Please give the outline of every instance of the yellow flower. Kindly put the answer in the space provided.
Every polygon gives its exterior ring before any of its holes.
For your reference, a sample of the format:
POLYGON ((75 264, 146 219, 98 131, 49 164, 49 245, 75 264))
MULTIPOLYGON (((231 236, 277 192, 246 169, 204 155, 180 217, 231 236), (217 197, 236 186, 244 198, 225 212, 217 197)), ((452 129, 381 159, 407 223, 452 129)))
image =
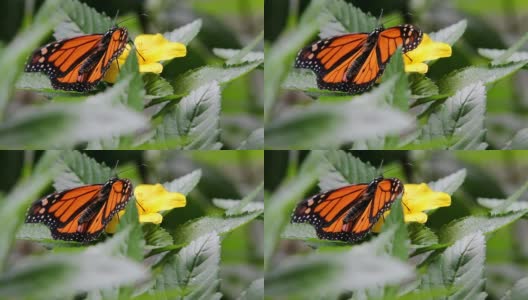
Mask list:
MULTIPOLYGON (((428 216, 424 211, 435 209, 441 207, 446 207, 451 205, 451 197, 449 194, 442 192, 438 192, 431 190, 427 184, 423 183, 419 184, 404 184, 404 193, 402 199, 402 204, 404 215, 404 220, 406 223, 413 222, 426 223, 428 216)), ((373 232, 380 232, 382 226, 384 222, 384 218, 391 211, 387 211, 384 215, 384 217, 380 219, 373 228, 373 232)))
MULTIPOLYGON (((163 35, 158 33, 159 34, 143 34, 136 37, 134 41, 135 49, 139 65, 139 72, 144 73, 149 72, 158 74, 162 72, 163 66, 159 61, 169 60, 178 57, 182 57, 186 56, 186 46, 183 44, 175 42, 170 42, 169 40, 165 39, 163 35)), ((125 49, 118 59, 113 61, 110 67, 104 76, 104 80, 113 84, 116 80, 119 72, 119 66, 121 66, 125 63, 130 51, 130 45, 127 45, 125 49)))
POLYGON ((404 53, 405 72, 411 72, 426 73, 428 70, 428 65, 423 62, 433 60, 440 58, 446 57, 450 57, 452 53, 452 50, 449 44, 438 42, 433 41, 428 35, 424 33, 422 39, 421 43, 416 48, 411 51, 404 53))
MULTIPOLYGON (((138 210, 140 223, 149 223, 160 224, 164 217, 158 212, 174 209, 172 208, 184 207, 186 204, 186 198, 183 194, 175 192, 169 192, 160 184, 150 185, 152 184, 143 184, 137 186, 134 190, 134 195, 136 199, 136 205, 138 210)), ((107 226, 105 231, 109 233, 113 233, 116 231, 119 218, 124 214, 124 210, 118 213, 118 216, 114 216, 107 226)))
POLYGON ((136 187, 134 191, 141 223, 150 222, 150 223, 161 224, 163 217, 159 212, 174 209, 172 208, 184 207, 186 204, 186 197, 182 194, 174 192, 169 192, 160 184, 150 185, 144 184, 136 187))

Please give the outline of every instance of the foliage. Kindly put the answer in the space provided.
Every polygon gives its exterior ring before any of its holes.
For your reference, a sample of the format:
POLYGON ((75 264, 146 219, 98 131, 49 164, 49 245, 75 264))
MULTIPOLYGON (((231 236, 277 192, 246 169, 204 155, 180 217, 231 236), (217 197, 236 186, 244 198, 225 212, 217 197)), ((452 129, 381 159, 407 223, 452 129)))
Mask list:
MULTIPOLYGON (((264 63, 263 51, 258 51, 262 41, 262 34, 255 33, 256 37, 245 46, 238 48, 217 36, 216 45, 232 46, 217 49, 205 50, 198 40, 205 29, 204 20, 198 19, 163 33, 167 39, 187 45, 189 58, 177 59, 170 63, 166 61, 164 74, 139 73, 136 55, 130 55, 125 64, 121 66, 117 83, 103 90, 104 83, 94 93, 86 94, 52 89, 47 76, 41 73, 22 73, 28 56, 39 46, 52 31, 56 40, 85 34, 105 33, 116 21, 79 0, 54 1, 46 0, 34 17, 34 22, 15 36, 1 51, 0 64, 2 70, 10 70, 1 78, 0 116, 0 149, 30 149, 69 148, 77 147, 91 149, 156 149, 163 148, 194 149, 245 148, 262 149, 263 142, 253 137, 253 131, 263 128, 261 122, 262 112, 257 109, 247 109, 260 104, 240 103, 241 99, 255 102, 253 87, 245 88, 264 63), (29 96, 15 91, 34 91, 36 95, 30 97, 41 99, 39 105, 25 105, 13 110, 7 108, 29 96), (246 118, 252 126, 226 126, 218 121, 227 115, 246 118), (170 70, 183 61, 187 67, 174 74, 170 70), (199 64, 192 60, 199 58, 199 64)), ((161 16, 155 12, 147 15, 150 23, 155 24, 161 16)), ((121 26, 139 21, 139 15, 134 15, 121 26)), ((138 34, 139 30, 130 28, 132 35, 138 34)))
MULTIPOLYGON (((487 248, 500 246, 515 247, 516 243, 504 245, 505 240, 493 232, 504 232, 514 224, 523 227, 518 221, 527 215, 528 209, 521 199, 528 187, 527 182, 507 199, 481 198, 477 202, 490 209, 485 211, 476 203, 472 204, 478 212, 457 216, 450 216, 447 207, 427 212, 431 221, 424 224, 403 222, 403 204, 398 199, 394 202, 379 235, 372 234, 370 239, 354 245, 345 242, 321 240, 317 237, 313 226, 308 224, 287 224, 295 204, 304 198, 317 193, 354 183, 369 182, 378 174, 395 173, 406 183, 400 166, 391 162, 390 158, 394 152, 381 151, 374 155, 372 151, 311 151, 298 170, 291 173, 275 187, 269 187, 266 199, 266 219, 275 220, 269 225, 266 221, 266 285, 265 294, 271 297, 287 297, 291 299, 341 299, 345 297, 353 299, 485 299, 491 295, 485 284, 495 280, 483 271, 492 268, 494 254, 487 248), (389 159, 384 173, 362 159, 374 157, 380 160, 389 159), (443 224, 435 224, 438 219, 445 220, 443 224), (317 184, 320 189, 313 189, 317 184)), ((417 158, 416 162, 410 161, 412 178, 423 177, 419 170, 435 164, 429 158, 441 165, 449 164, 454 171, 428 183, 431 189, 452 195, 452 206, 468 205, 476 199, 467 199, 467 182, 475 176, 475 171, 468 172, 466 168, 456 170, 456 162, 452 158, 465 159, 456 152, 430 153, 424 155, 408 152, 403 152, 397 155, 417 158)), ((509 280, 509 286, 502 287, 501 292, 492 291, 493 296, 499 298, 501 294, 506 298, 526 294, 526 279, 518 277, 509 280)), ((487 157, 497 163, 498 153, 482 154, 480 164, 488 165, 487 157)), ((515 258, 503 257, 502 262, 516 265, 515 258)), ((297 162, 293 160, 288 168, 295 171, 297 162)), ((526 152, 518 157, 526 164, 526 152)), ((286 168, 275 163, 275 168, 286 168)))
MULTIPOLYGON (((519 50, 528 38, 524 36, 507 49, 473 49, 483 56, 462 59, 463 63, 476 61, 475 65, 462 67, 460 63, 452 67, 449 62, 454 62, 466 53, 472 32, 467 33, 468 21, 464 19, 434 32, 426 32, 433 40, 453 45, 453 57, 443 62, 429 62, 429 71, 427 75, 404 74, 401 51, 394 54, 381 79, 381 83, 368 92, 355 96, 318 89, 314 73, 310 70, 292 68, 296 53, 318 34, 319 39, 355 32, 372 32, 375 27, 390 21, 379 20, 345 0, 315 1, 310 2, 297 22, 296 11, 290 11, 288 27, 271 43, 265 66, 270 73, 265 82, 265 115, 266 147, 273 149, 333 149, 337 148, 370 149, 449 149, 475 150, 493 148, 525 149, 525 128, 514 126, 490 136, 489 131, 495 129, 485 122, 487 116, 496 111, 502 114, 508 109, 502 94, 496 101, 502 103, 490 109, 487 104, 490 100, 489 91, 495 92, 492 97, 497 98, 497 83, 507 82, 506 78, 526 68, 528 61, 527 53, 519 50), (436 75, 443 70, 450 70, 444 74, 436 75), (302 91, 310 98, 302 97, 302 91)), ((419 28, 433 27, 424 10, 418 9, 409 14, 419 28)), ((358 6, 370 8, 376 17, 377 10, 386 12, 382 2, 370 5, 357 2, 358 6)), ((510 109, 509 116, 525 119, 524 110, 510 109)), ((386 20, 407 19, 408 16, 389 15, 386 20)))
MULTIPOLYGON (((27 207, 41 194, 43 188, 50 185, 51 181, 58 190, 91 183, 105 182, 111 176, 115 176, 116 171, 98 162, 85 153, 74 151, 47 151, 39 160, 32 175, 19 183, 12 191, 0 200, 1 207, 0 211, 5 227, 0 235, 1 245, 0 257, 2 272, 0 278, 0 294, 15 299, 47 299, 51 298, 72 299, 84 293, 88 298, 121 299, 220 299, 227 287, 220 288, 220 282, 225 280, 220 272, 227 265, 223 257, 225 244, 231 244, 227 235, 239 232, 254 219, 262 218, 264 210, 262 202, 258 198, 262 189, 262 184, 241 200, 230 200, 225 214, 213 214, 190 219, 178 229, 165 222, 160 225, 140 224, 135 201, 130 201, 121 219, 116 233, 95 244, 83 244, 52 239, 46 226, 42 224, 22 224, 27 207), (13 248, 16 235, 17 240, 40 242, 52 251, 44 250, 39 254, 13 260, 8 258, 13 248), (204 222, 213 218, 216 222, 204 222), (197 230, 188 230, 191 226, 197 230)), ((187 193, 189 205, 197 200, 193 193, 204 177, 210 176, 206 172, 196 169, 183 176, 168 181, 164 185, 169 191, 187 193)), ((247 285, 238 290, 240 297, 262 297, 264 288, 259 288, 259 277, 239 279, 247 285)), ((170 214, 165 214, 164 220, 170 222, 170 214)), ((132 177, 135 186, 139 179, 132 177)), ((192 208, 179 208, 186 211, 192 208)))

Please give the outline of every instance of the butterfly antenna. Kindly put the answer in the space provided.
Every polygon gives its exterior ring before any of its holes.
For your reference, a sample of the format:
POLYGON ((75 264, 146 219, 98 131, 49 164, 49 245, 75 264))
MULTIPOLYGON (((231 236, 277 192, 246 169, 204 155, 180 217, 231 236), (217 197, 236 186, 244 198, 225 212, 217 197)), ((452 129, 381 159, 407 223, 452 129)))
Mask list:
POLYGON ((382 20, 383 12, 383 8, 382 10, 381 8, 380 13, 378 20, 378 27, 379 27, 383 26, 381 20, 382 20))
POLYGON ((143 210, 144 213, 146 211, 144 207, 137 201, 137 198, 136 201, 137 205, 143 210))
MULTIPOLYGON (((130 17, 123 20, 115 24, 118 25, 132 19, 137 18, 134 16, 132 17, 130 17)), ((141 13, 143 14, 139 14, 139 15, 144 16, 148 16, 147 14, 141 13)))
POLYGON ((137 49, 136 45, 135 44, 132 40, 133 39, 129 39, 129 41, 128 41, 134 48, 136 52, 143 60, 143 61, 147 61, 146 60, 143 56, 137 49))
POLYGON ((116 172, 118 164, 119 164, 119 160, 117 160, 112 172, 117 178, 117 172, 116 172))
POLYGON ((384 161, 382 158, 380 165, 381 166, 379 166, 377 171, 378 175, 383 176, 382 172, 381 172, 383 165, 384 161))
POLYGON ((409 212, 410 211, 411 211, 409 207, 404 203, 406 202, 403 202, 403 197, 401 201, 401 202, 403 206, 405 206, 409 212))
POLYGON ((117 20, 119 13, 119 9, 118 9, 114 18, 113 22, 115 25, 115 26, 119 25, 115 22, 117 22, 117 20))

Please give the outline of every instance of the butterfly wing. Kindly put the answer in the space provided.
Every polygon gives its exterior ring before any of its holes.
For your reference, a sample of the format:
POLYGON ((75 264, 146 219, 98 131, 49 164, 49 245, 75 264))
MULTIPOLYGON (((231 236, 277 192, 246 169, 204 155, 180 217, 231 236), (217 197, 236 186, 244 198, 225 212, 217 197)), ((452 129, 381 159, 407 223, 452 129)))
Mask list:
POLYGON ((353 84, 362 87, 362 89, 367 89, 371 87, 383 73, 385 68, 393 54, 395 53, 398 47, 402 46, 402 52, 405 53, 414 49, 418 46, 421 41, 423 33, 412 25, 406 24, 405 25, 397 26, 382 30, 378 29, 374 32, 376 37, 375 46, 371 49, 361 65, 356 68, 351 68, 347 75, 347 80, 353 84))
POLYGON ((353 242, 361 239, 367 234, 393 202, 403 190, 403 186, 399 180, 394 178, 386 179, 380 177, 367 184, 358 184, 347 186, 319 194, 305 200, 298 204, 293 214, 292 219, 292 223, 309 223, 315 227, 318 237, 323 239, 349 241, 353 242))
POLYGON ((350 233, 341 231, 343 220, 351 209, 360 210, 368 204, 365 200, 365 195, 370 184, 355 184, 318 194, 299 203, 295 209, 292 218, 292 223, 308 223, 314 226, 319 237, 323 239, 336 240, 350 240, 350 233))
POLYGON ((422 38, 422 32, 412 25, 407 24, 386 29, 378 28, 369 34, 365 33, 348 34, 318 41, 300 51, 297 57, 295 67, 311 69, 316 73, 319 88, 347 92, 353 94, 362 92, 370 88, 383 73, 386 65, 399 46, 401 46, 404 53, 414 49, 418 46, 422 38))
MULTIPOLYGON (((302 49, 298 54, 295 63, 295 67, 300 68, 304 68, 313 70, 317 76, 318 87, 322 89, 341 91, 348 91, 355 88, 346 80, 346 75, 349 69, 354 68, 368 50, 368 42, 369 34, 365 33, 357 33, 353 34, 348 34, 320 40, 302 49)), ((353 91, 356 93, 360 91, 353 91)))
POLYGON ((351 234, 351 241, 356 241, 361 239, 370 232, 371 228, 376 224, 385 211, 387 211, 395 200, 403 191, 403 185, 400 180, 393 178, 387 179, 383 178, 379 178, 371 182, 369 189, 365 197, 368 199, 367 204, 363 209, 355 211, 350 211, 342 220, 342 230, 351 234))
POLYGON ((84 242, 94 240, 98 236, 116 212, 124 208, 130 197, 132 187, 130 183, 127 179, 120 179, 114 178, 103 184, 87 185, 51 194, 44 198, 33 203, 29 209, 26 219, 26 223, 42 223, 50 227, 53 239, 70 240, 84 242))
POLYGON ((53 87, 56 89, 80 91, 87 91, 93 89, 102 78, 112 62, 124 51, 127 42, 128 34, 126 29, 116 27, 103 34, 96 34, 80 36, 51 43, 35 51, 26 65, 25 72, 42 72, 49 76, 53 87))

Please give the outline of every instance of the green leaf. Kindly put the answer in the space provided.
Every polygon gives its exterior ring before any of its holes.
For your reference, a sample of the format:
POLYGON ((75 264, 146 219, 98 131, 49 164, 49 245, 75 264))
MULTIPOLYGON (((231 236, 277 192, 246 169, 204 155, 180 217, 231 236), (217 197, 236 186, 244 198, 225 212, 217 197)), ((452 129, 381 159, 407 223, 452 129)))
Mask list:
POLYGON ((524 128, 524 129, 519 130, 514 136, 511 141, 509 141, 503 150, 517 150, 528 149, 528 128, 524 128))
POLYGON ((37 91, 42 94, 48 97, 63 96, 69 96, 73 95, 77 96, 82 95, 81 93, 68 91, 56 90, 52 87, 51 82, 47 75, 40 73, 23 73, 19 78, 16 83, 16 88, 26 90, 37 91))
POLYGON ((386 247, 384 247, 389 255, 396 257, 404 261, 408 260, 409 247, 410 242, 409 242, 407 229, 404 221, 404 217, 402 204, 400 195, 391 206, 390 212, 389 216, 385 220, 385 222, 382 228, 382 232, 385 232, 389 229, 395 232, 389 235, 390 239, 386 247))
POLYGON ((513 300, 528 299, 528 276, 517 281, 511 290, 507 291, 503 297, 502 296, 501 300, 513 300))
POLYGON ((498 57, 494 59, 491 63, 493 65, 498 65, 510 62, 512 61, 511 58, 516 52, 518 50, 527 42, 528 42, 528 33, 525 33, 521 39, 520 39, 498 57))
POLYGON ((448 98, 429 118, 428 122, 424 127, 422 131, 422 139, 432 141, 438 138, 445 138, 445 148, 455 150, 471 150, 484 149, 488 146, 484 141, 484 137, 486 130, 484 126, 484 122, 486 99, 486 94, 484 85, 479 82, 461 89, 453 96, 448 98))
POLYGON ((305 194, 316 182, 320 171, 319 164, 322 157, 323 153, 318 151, 312 151, 304 161, 300 168, 299 173, 303 176, 298 176, 282 183, 274 194, 267 198, 265 196, 265 215, 268 220, 274 220, 271 222, 264 222, 265 233, 264 238, 264 260, 265 268, 269 266, 275 248, 278 243, 281 233, 286 225, 289 221, 289 216, 295 204, 303 198, 305 194))
MULTIPOLYGON (((264 60, 264 52, 251 51, 246 53, 245 53, 243 57, 240 58, 240 63, 255 62, 261 62, 261 64, 264 60)), ((217 56, 223 59, 228 60, 237 55, 241 52, 241 50, 235 49, 214 48, 213 53, 217 56)))
POLYGON ((438 83, 441 93, 446 94, 451 94, 466 87, 481 83, 488 84, 499 80, 517 71, 525 66, 528 62, 528 60, 524 60, 524 61, 505 66, 495 67, 469 67, 459 70, 457 70, 443 77, 438 83))
MULTIPOLYGON (((449 299, 486 299, 487 294, 484 291, 484 283, 485 239, 482 233, 477 231, 461 239, 445 250, 445 252, 432 263, 428 267, 422 279, 421 285, 423 289, 433 290, 437 288, 450 290, 449 299)), ((445 296, 440 299, 446 299, 445 296)))
POLYGON ((439 93, 439 90, 437 85, 430 79, 422 75, 412 74, 410 77, 410 87, 412 94, 413 98, 424 98, 440 94, 439 93))
POLYGON ((430 33, 429 35, 432 40, 438 42, 443 42, 452 45, 463 35, 467 27, 467 20, 464 19, 454 24, 435 32, 430 33))
POLYGON ((157 225, 147 223, 142 226, 147 247, 147 249, 153 249, 168 246, 174 243, 172 236, 163 228, 157 225))
POLYGON ((157 74, 151 73, 147 73, 143 75, 143 78, 147 95, 151 95, 159 97, 167 96, 172 95, 174 91, 172 87, 169 82, 157 74))
POLYGON ((57 254, 50 254, 20 261, 9 270, 0 274, 0 294, 6 297, 14 299, 46 299, 69 298, 78 293, 99 289, 112 288, 119 285, 130 284, 145 279, 148 275, 143 266, 124 258, 111 256, 103 252, 86 251, 78 254, 61 253, 57 254))
POLYGON ((169 258, 163 265, 160 272, 155 279, 155 290, 179 288, 185 295, 184 299, 220 299, 221 295, 218 292, 219 286, 220 240, 218 235, 214 231, 193 241, 187 246, 181 249, 179 253, 169 258))
POLYGON ((37 164, 33 174, 29 177, 22 181, 18 182, 16 186, 9 192, 1 202, 0 211, 0 220, 2 220, 2 229, 0 232, 0 273, 5 269, 5 265, 7 261, 8 255, 17 230, 24 221, 24 215, 31 203, 39 198, 41 192, 51 183, 52 179, 56 176, 57 170, 55 163, 59 155, 59 151, 46 151, 37 164))
POLYGON ((395 78, 386 81, 368 93, 355 97, 353 101, 333 103, 314 103, 308 107, 296 108, 288 110, 266 127, 266 147, 271 148, 305 149, 310 148, 325 149, 334 148, 346 143, 354 142, 356 140, 371 138, 375 136, 383 136, 402 133, 413 124, 414 120, 407 114, 386 105, 386 101, 394 91, 395 78))
MULTIPOLYGON (((240 203, 241 200, 225 199, 220 199, 216 198, 212 200, 214 205, 222 209, 227 210, 237 207, 240 203)), ((243 207, 240 214, 251 213, 258 211, 263 211, 264 209, 264 204, 261 202, 250 202, 243 207)))
POLYGON ((315 228, 312 225, 304 223, 292 223, 287 224, 280 236, 283 239, 292 239, 307 240, 316 241, 320 239, 317 236, 315 228))
POLYGON ((327 149, 339 147, 344 144, 375 136, 396 135, 401 133, 413 123, 412 119, 407 115, 391 108, 377 108, 373 106, 356 105, 352 102, 342 105, 313 104, 309 108, 297 109, 292 109, 287 112, 277 121, 266 127, 266 147, 273 149, 285 148, 296 149, 306 149, 310 148, 327 149))
POLYGON ((222 84, 230 82, 250 72, 259 66, 263 62, 257 61, 234 66, 217 67, 219 66, 205 66, 197 69, 191 70, 177 77, 173 83, 174 89, 174 95, 183 96, 188 94, 192 91, 200 88, 205 83, 215 82, 222 84))
POLYGON ((195 90, 185 97, 165 114, 162 122, 156 129, 155 139, 161 143, 173 140, 181 140, 181 145, 177 148, 186 150, 193 149, 219 149, 221 146, 219 139, 220 130, 219 125, 219 119, 221 100, 220 87, 214 80, 213 82, 202 86, 195 90))
POLYGON ((321 26, 321 33, 318 35, 322 38, 327 38, 338 35, 341 35, 353 32, 371 32, 378 25, 378 19, 365 13, 353 5, 340 0, 327 1, 327 5, 323 9, 321 13, 321 17, 328 22, 321 26))
MULTIPOLYGON (((242 49, 229 58, 226 62, 226 65, 234 65, 250 61, 246 58, 252 49, 253 50, 258 44, 262 42, 264 35, 264 31, 261 31, 257 37, 256 37, 250 42, 242 49)), ((262 54, 260 61, 262 64, 264 61, 264 53, 260 53, 262 54)))
POLYGON ((512 209, 511 209, 514 204, 518 202, 519 198, 528 190, 528 180, 525 184, 514 193, 506 199, 499 205, 493 208, 491 212, 491 215, 498 215, 510 212, 512 212, 512 209))
POLYGON ((389 93, 384 102, 388 104, 392 107, 398 108, 403 111, 409 111, 409 99, 411 95, 409 89, 409 85, 407 77, 404 72, 404 66, 402 50, 399 47, 390 58, 389 62, 385 68, 382 79, 386 81, 389 80, 395 80, 395 82, 392 93, 389 93))
MULTIPOLYGON (((493 49, 479 48, 478 51, 479 54, 489 59, 494 60, 500 57, 505 54, 507 50, 499 49, 493 49)), ((503 64, 507 64, 513 62, 517 62, 528 61, 528 52, 524 51, 519 51, 511 54, 503 63, 503 64)))
MULTIPOLYGON (((493 209, 498 207, 502 205, 506 199, 483 198, 482 198, 477 198, 477 201, 480 205, 489 209, 493 209)), ((528 202, 526 201, 520 201, 512 203, 505 209, 509 212, 528 211, 528 202)))
POLYGON ((241 200, 237 202, 239 202, 236 206, 229 208, 226 212, 226 216, 231 216, 240 215, 240 214, 249 212, 252 206, 251 205, 255 198, 260 195, 264 186, 264 182, 260 182, 262 183, 241 200))
POLYGON ((259 150, 264 148, 264 128, 259 128, 255 130, 248 136, 248 138, 241 143, 237 150, 259 150))
MULTIPOLYGON (((127 257, 132 260, 141 263, 143 260, 143 253, 145 246, 145 242, 143 238, 143 232, 139 224, 139 219, 135 201, 129 201, 124 215, 120 219, 118 227, 118 232, 108 239, 103 243, 100 243, 90 249, 95 252, 110 254, 114 256, 123 257, 127 257)), ((126 299, 130 299, 134 291, 133 287, 121 287, 112 291, 113 298, 126 299)))
POLYGON ((67 16, 67 18, 76 26, 70 26, 73 24, 68 24, 64 25, 64 23, 56 29, 54 36, 57 40, 68 38, 84 34, 103 33, 107 32, 112 26, 112 19, 98 12, 86 4, 76 0, 65 0, 60 2, 61 12, 67 16))
POLYGON ((298 26, 294 29, 285 32, 279 37, 271 48, 265 53, 266 59, 264 74, 266 81, 264 88, 264 113, 265 121, 270 120, 273 107, 278 97, 278 93, 282 82, 286 77, 293 63, 295 54, 310 40, 317 31, 320 24, 324 23, 324 20, 318 16, 322 7, 325 3, 325 0, 316 0, 310 2, 309 6, 305 9, 298 26))
MULTIPOLYGON (((136 261, 141 262, 143 259, 143 251, 145 244, 143 236, 143 232, 139 222, 139 215, 135 200, 132 196, 127 205, 125 213, 119 220, 118 231, 112 238, 101 245, 101 249, 116 249, 117 252, 111 252, 125 256, 126 256, 136 261), (107 243, 108 248, 104 247, 107 243)), ((105 252, 110 253, 108 250, 105 252)))
POLYGON ((139 70, 139 66, 138 61, 136 55, 129 55, 124 65, 119 67, 121 68, 116 82, 124 82, 123 85, 128 85, 128 87, 126 95, 123 95, 120 102, 125 105, 137 111, 142 111, 144 106, 143 100, 146 94, 145 90, 143 86, 143 81, 140 75, 139 70))
POLYGON ((76 151, 63 151, 60 156, 59 165, 63 171, 60 175, 55 178, 53 187, 58 191, 68 189, 82 185, 100 183, 104 183, 113 176, 112 169, 103 164, 99 164, 97 161, 83 153, 76 151))
MULTIPOLYGON (((61 19, 57 12, 58 0, 49 0, 44 3, 35 17, 35 22, 24 30, 16 35, 14 39, 2 50, 0 58, 0 70, 5 70, 0 78, 0 121, 5 117, 4 112, 7 105, 12 98, 12 95, 15 84, 23 69, 26 61, 31 52, 40 45, 41 41, 45 39, 49 33, 61 19)), ((21 149, 26 147, 18 147, 18 145, 13 145, 13 148, 21 149)), ((50 147, 41 147, 41 149, 50 147)), ((62 120, 59 117, 59 122, 62 120)))
POLYGON ((474 233, 474 232, 479 231, 485 234, 496 231, 506 226, 523 217, 528 212, 527 210, 524 210, 499 216, 471 216, 455 220, 444 226, 439 233, 440 243, 452 243, 474 233))
MULTIPOLYGON (((16 234, 16 240, 29 240, 49 243, 53 243, 55 240, 52 239, 50 230, 46 225, 42 224, 28 224, 24 223, 19 229, 16 234)), ((66 244, 72 244, 71 242, 66 244)))
POLYGON ((196 186, 200 180, 202 175, 201 169, 196 169, 190 173, 183 176, 175 179, 170 182, 164 183, 163 186, 170 192, 177 192, 186 195, 192 191, 196 186))
POLYGON ((435 191, 447 193, 447 194, 451 195, 463 184, 466 177, 466 169, 462 169, 458 171, 438 180, 433 182, 429 182, 428 185, 431 189, 435 191))
POLYGON ((79 143, 133 133, 148 126, 148 120, 141 114, 119 104, 111 104, 120 95, 125 95, 128 85, 122 82, 104 92, 88 98, 85 102, 71 103, 53 103, 22 109, 0 126, 0 148, 23 148, 30 149, 35 148, 39 149, 46 148, 70 147, 79 143), (36 132, 34 128, 40 128, 36 132))
POLYGON ((202 23, 202 19, 198 19, 190 23, 180 27, 170 32, 167 32, 163 34, 166 39, 172 42, 178 42, 187 45, 194 39, 201 29, 202 23))
POLYGON ((367 183, 371 181, 376 177, 380 175, 378 170, 377 170, 368 163, 365 163, 351 154, 343 151, 324 151, 323 160, 324 171, 321 174, 319 178, 319 187, 322 191, 326 191, 352 184, 367 183))
POLYGON ((244 300, 263 299, 264 297, 264 278, 260 278, 252 282, 248 288, 244 291, 241 293, 240 297, 237 298, 237 300, 244 300))
POLYGON ((411 245, 416 248, 419 247, 426 247, 438 244, 438 238, 436 234, 430 229, 423 224, 413 222, 413 223, 408 224, 409 237, 411 241, 411 245))
POLYGON ((293 256, 283 260, 275 269, 268 272, 265 278, 266 287, 265 292, 268 297, 298 297, 302 299, 307 297, 320 299, 331 299, 345 291, 378 287, 387 284, 395 284, 412 277, 413 271, 411 267, 398 260, 385 255, 379 255, 370 247, 358 246, 346 251, 340 252, 334 251, 328 252, 312 253, 307 255, 293 256))
POLYGON ((259 211, 237 216, 224 218, 212 216, 207 216, 190 221, 178 227, 174 232, 174 244, 181 245, 187 244, 194 240, 209 234, 211 231, 215 231, 219 234, 224 234, 232 231, 248 223, 262 215, 264 211, 260 210, 259 211))
POLYGON ((317 84, 317 79, 315 74, 311 70, 303 69, 292 69, 288 74, 282 85, 282 88, 301 91, 305 91, 309 95, 315 98, 319 97, 325 94, 335 95, 327 91, 318 89, 317 84))

